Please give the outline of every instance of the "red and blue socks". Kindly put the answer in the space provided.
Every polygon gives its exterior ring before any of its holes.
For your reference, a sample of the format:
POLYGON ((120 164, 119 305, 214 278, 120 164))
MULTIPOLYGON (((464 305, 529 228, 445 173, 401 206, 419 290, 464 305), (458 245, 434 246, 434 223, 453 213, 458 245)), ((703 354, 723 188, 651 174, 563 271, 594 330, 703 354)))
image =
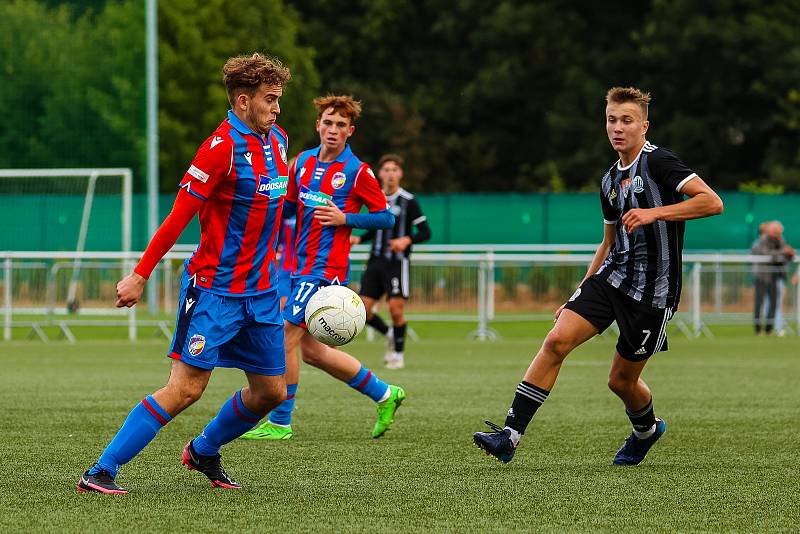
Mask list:
POLYGON ((107 472, 115 478, 120 467, 127 463, 137 455, 154 439, 157 434, 172 418, 155 400, 152 396, 147 396, 131 411, 120 429, 101 455, 97 463, 89 470, 89 474, 93 475, 103 471, 107 472))
POLYGON ((382 381, 368 369, 362 365, 358 373, 351 380, 347 382, 348 386, 371 398, 374 402, 381 402, 387 399, 390 395, 389 387, 386 383, 382 381))
POLYGON ((207 425, 200 435, 195 438, 192 443, 194 450, 201 456, 214 456, 218 454, 221 447, 237 438, 254 427, 258 423, 262 416, 254 413, 247 409, 242 401, 241 390, 239 390, 223 404, 219 412, 207 425))
POLYGON ((288 426, 291 424, 293 412, 295 404, 296 393, 298 388, 298 384, 287 384, 287 396, 285 400, 269 414, 269 421, 275 425, 288 426))

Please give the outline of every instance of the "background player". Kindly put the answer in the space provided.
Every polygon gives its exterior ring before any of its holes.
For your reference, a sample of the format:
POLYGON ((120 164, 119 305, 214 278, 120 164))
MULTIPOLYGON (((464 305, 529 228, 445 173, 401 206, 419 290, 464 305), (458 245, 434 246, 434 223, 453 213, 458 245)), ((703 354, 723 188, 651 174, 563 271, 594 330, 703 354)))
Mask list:
POLYGON ((404 305, 410 294, 410 260, 411 246, 429 240, 431 233, 427 220, 414 196, 400 186, 403 175, 403 159, 397 154, 386 154, 379 159, 378 175, 396 221, 392 229, 371 230, 360 236, 351 236, 352 244, 373 241, 369 260, 361 281, 360 295, 366 307, 368 324, 387 337, 387 351, 383 361, 390 370, 404 368, 404 349, 406 329, 406 321, 404 315, 404 305), (383 295, 387 296, 389 311, 392 318, 391 331, 381 317, 373 311, 375 304, 383 295))
POLYGON ((184 446, 182 464, 207 476, 214 487, 233 489, 241 487, 221 467, 219 448, 252 428, 264 415, 286 398, 283 332, 275 283, 274 258, 287 183, 287 136, 275 123, 280 111, 279 100, 291 73, 276 60, 256 54, 228 59, 222 71, 231 108, 226 119, 201 146, 181 182, 174 207, 152 239, 136 269, 117 284, 117 307, 135 305, 140 298, 148 276, 199 210, 201 241, 193 256, 186 261, 176 328, 169 356, 173 361, 167 385, 144 399, 133 410, 97 462, 79 479, 77 490, 113 494, 128 493, 114 481, 120 467, 136 456, 156 435, 165 424, 200 398, 215 366, 243 369, 249 385, 234 394, 198 436, 184 446))
POLYGON ((637 89, 614 87, 606 95, 606 127, 609 140, 620 158, 602 178, 600 199, 605 222, 604 237, 582 283, 568 302, 556 311, 556 322, 517 388, 503 428, 488 422, 493 431, 475 433, 473 439, 477 445, 503 462, 511 461, 520 438, 537 410, 547 398, 554 385, 564 359, 575 348, 605 329, 616 319, 620 333, 609 376, 608 386, 623 402, 634 430, 612 460, 615 465, 636 465, 642 461, 650 448, 666 431, 666 422, 655 417, 651 391, 640 376, 649 357, 656 352, 667 350, 666 327, 680 299, 684 221, 722 213, 723 205, 717 194, 673 154, 646 141, 645 136, 649 126, 647 118, 650 96, 637 89))
MULTIPOLYGON (((384 383, 358 360, 340 350, 324 345, 307 332, 304 320, 306 303, 319 288, 333 284, 346 284, 349 280, 350 235, 353 228, 377 229, 393 227, 394 218, 372 170, 354 155, 347 141, 355 131, 354 125, 362 106, 350 96, 329 95, 314 100, 318 115, 316 126, 321 142, 319 147, 300 153, 290 171, 286 208, 287 217, 296 209, 296 236, 291 295, 284 308, 286 353, 291 354, 299 343, 304 361, 325 371, 376 402, 378 417, 371 434, 375 438, 382 436, 393 421, 395 412, 406 397, 402 388, 384 383), (360 214, 361 206, 367 206, 369 213, 360 214)), ((269 420, 243 437, 250 439, 286 439, 292 435, 291 424, 277 425, 271 415, 269 420)), ((296 391, 299 375, 299 362, 292 358, 287 358, 287 389, 296 391)), ((291 418, 295 398, 287 398, 278 410, 291 418)))

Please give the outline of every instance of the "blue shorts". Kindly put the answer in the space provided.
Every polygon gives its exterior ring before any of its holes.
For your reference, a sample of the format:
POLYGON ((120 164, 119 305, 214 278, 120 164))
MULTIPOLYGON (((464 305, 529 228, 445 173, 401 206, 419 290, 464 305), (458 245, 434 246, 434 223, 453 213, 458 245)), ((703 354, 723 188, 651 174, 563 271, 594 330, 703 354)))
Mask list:
POLYGON ((279 309, 279 298, 276 290, 272 290, 256 296, 242 297, 221 296, 197 287, 190 282, 188 275, 184 273, 182 280, 178 315, 169 357, 202 369, 212 370, 216 367, 228 367, 263 375, 281 375, 285 373, 285 359, 284 332, 279 309))
POLYGON ((321 288, 332 284, 329 281, 314 277, 292 277, 291 293, 288 298, 283 310, 283 318, 290 323, 306 328, 305 319, 305 312, 306 306, 311 297, 321 288))
POLYGON ((278 291, 279 298, 287 298, 291 295, 292 285, 291 271, 279 269, 278 272, 278 283, 277 287, 278 291))

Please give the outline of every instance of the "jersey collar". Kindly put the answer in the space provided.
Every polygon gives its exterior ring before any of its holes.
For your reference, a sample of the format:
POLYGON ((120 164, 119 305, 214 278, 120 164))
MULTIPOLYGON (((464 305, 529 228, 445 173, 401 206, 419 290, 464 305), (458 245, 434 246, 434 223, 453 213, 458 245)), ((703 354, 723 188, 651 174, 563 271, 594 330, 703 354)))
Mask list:
POLYGON ((245 123, 238 118, 232 110, 228 110, 228 121, 232 127, 242 134, 247 135, 253 135, 261 137, 250 129, 245 123))
POLYGON ((645 141, 636 157, 630 164, 624 167, 621 166, 621 161, 622 160, 618 159, 617 164, 617 169, 620 171, 624 171, 629 169, 637 163, 645 147, 648 143, 646 139, 645 141))
MULTIPOLYGON (((346 144, 344 149, 340 155, 333 161, 343 163, 347 161, 352 155, 352 151, 349 144, 346 144)), ((314 149, 313 155, 318 161, 319 155, 322 147, 321 143, 316 149, 314 149)))

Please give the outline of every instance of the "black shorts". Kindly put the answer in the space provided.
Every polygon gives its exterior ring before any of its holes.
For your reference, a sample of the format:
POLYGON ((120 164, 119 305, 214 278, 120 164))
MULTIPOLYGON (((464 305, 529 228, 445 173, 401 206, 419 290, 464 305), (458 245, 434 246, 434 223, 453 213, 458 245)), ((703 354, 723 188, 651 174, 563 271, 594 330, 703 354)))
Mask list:
POLYGON ((580 315, 602 332, 616 320, 620 333, 616 348, 621 357, 630 361, 643 361, 656 352, 668 350, 666 329, 673 312, 673 308, 659 309, 637 301, 598 277, 593 276, 588 278, 566 303, 565 307, 580 315))
POLYGON ((360 295, 378 300, 385 294, 387 298, 400 297, 405 299, 409 298, 410 273, 409 260, 405 258, 401 260, 393 260, 371 257, 362 276, 361 281, 360 295))

